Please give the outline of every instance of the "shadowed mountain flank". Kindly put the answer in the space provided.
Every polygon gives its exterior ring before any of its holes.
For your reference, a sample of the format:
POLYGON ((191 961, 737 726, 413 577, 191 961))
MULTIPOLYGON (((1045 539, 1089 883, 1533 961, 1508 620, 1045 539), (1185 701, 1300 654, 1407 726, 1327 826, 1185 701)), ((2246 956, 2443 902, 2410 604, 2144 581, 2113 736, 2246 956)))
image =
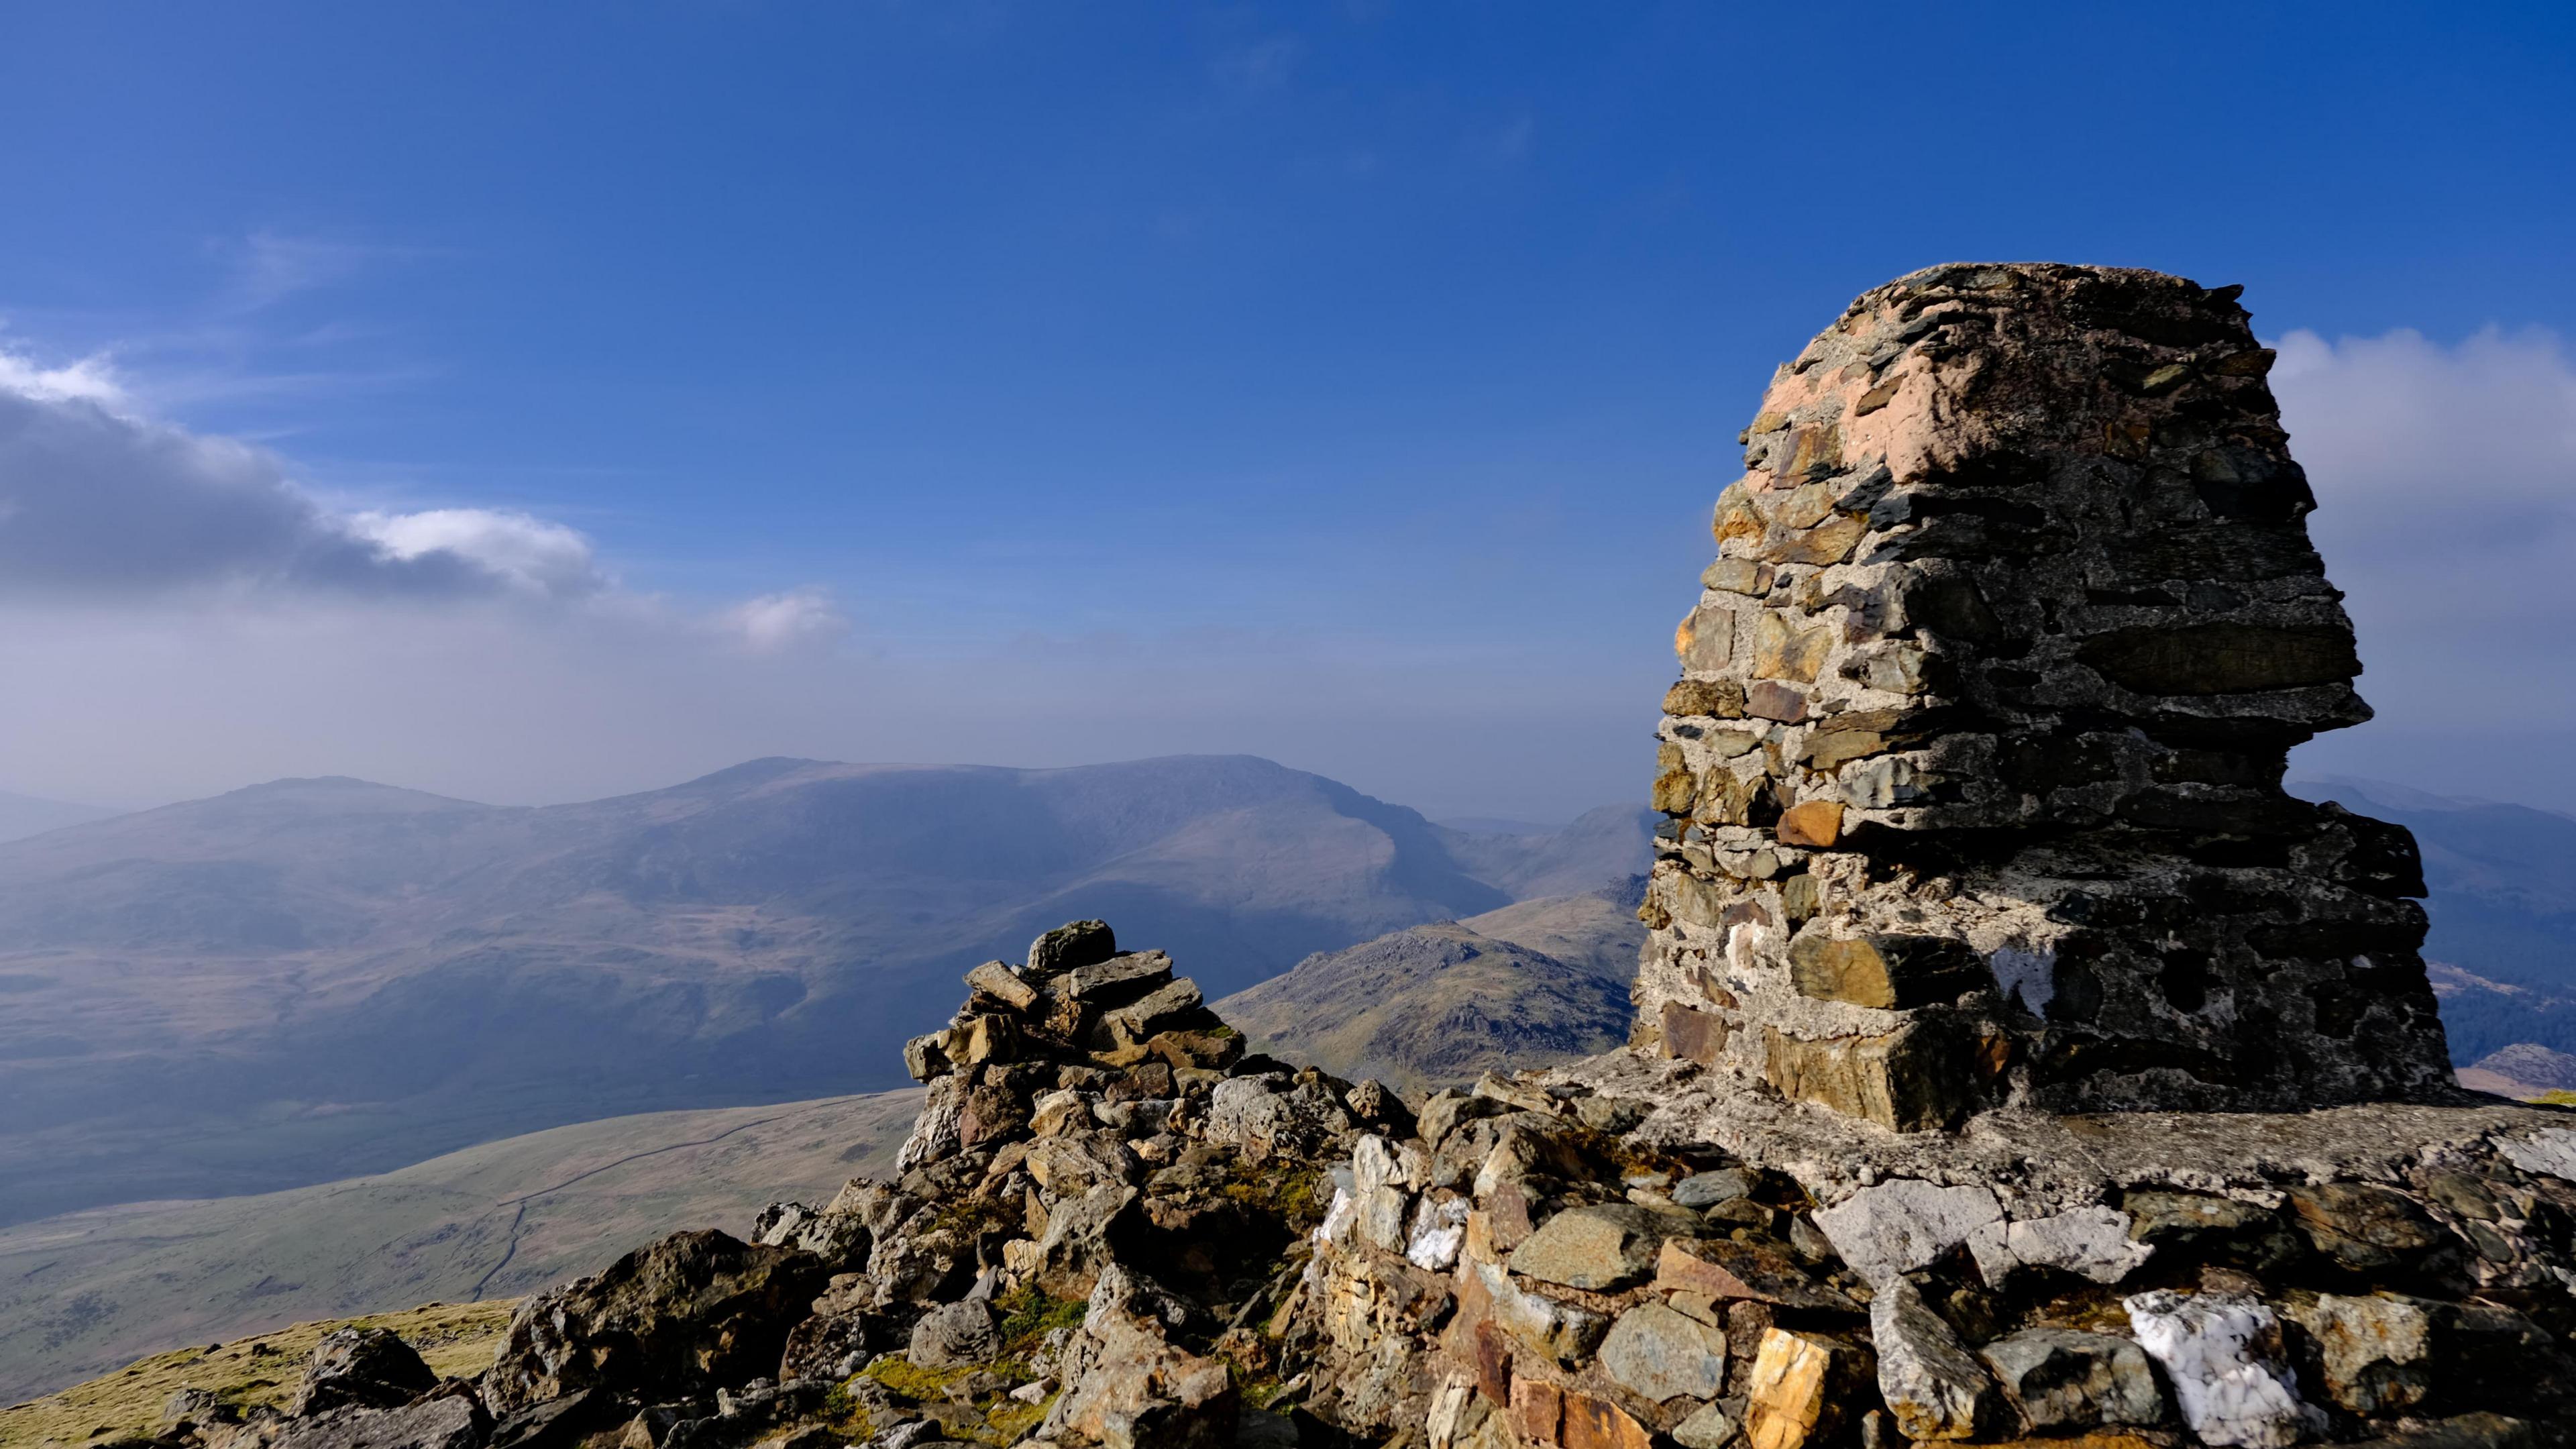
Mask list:
POLYGON ((1442 829, 1451 854, 1484 879, 1495 882, 1517 899, 1577 895, 1593 892, 1646 872, 1651 863, 1653 831, 1661 818, 1644 806, 1618 805, 1596 808, 1557 830, 1499 821, 1460 821, 1442 829))

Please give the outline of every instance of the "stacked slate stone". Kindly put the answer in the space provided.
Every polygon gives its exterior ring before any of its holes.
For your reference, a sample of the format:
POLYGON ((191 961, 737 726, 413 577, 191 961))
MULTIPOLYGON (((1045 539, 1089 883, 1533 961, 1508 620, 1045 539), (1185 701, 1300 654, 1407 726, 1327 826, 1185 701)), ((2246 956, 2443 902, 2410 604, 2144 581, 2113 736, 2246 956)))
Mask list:
POLYGON ((1899 1131, 1949 1127, 1980 1107, 2258 1109, 2441 1095, 2452 1082, 2423 966, 2419 860, 2404 830, 2282 792, 2285 752, 2319 731, 2363 721, 2352 629, 2301 522, 2314 504, 2263 376, 2270 364, 2235 296, 2153 272, 2052 265, 1937 267, 1868 292, 1778 374, 1744 438, 1748 473, 1721 493, 1713 525, 1719 553, 1675 639, 1683 676, 1667 693, 1653 803, 1669 817, 1645 917, 1654 930, 1638 986, 1645 1043, 1899 1131))
POLYGON ((2576 1444, 2576 1133, 2567 1114, 2522 1108, 2350 1107, 2281 1118, 2124 1114, 2106 1124, 1997 1123, 1981 1140, 1746 1131, 1745 1102, 1682 1080, 1693 1068, 1616 1054, 1570 1070, 1496 1077, 1425 1103, 1413 1138, 1360 1138, 1291 1308, 1289 1344, 1331 1388, 1314 1406, 1365 1442, 1395 1444, 1415 1424, 1430 1449, 1801 1449, 1926 1441, 2097 1449, 2347 1442, 2414 1449, 2576 1444), (1714 1142, 1721 1135, 1797 1169, 1769 1167, 1714 1142))

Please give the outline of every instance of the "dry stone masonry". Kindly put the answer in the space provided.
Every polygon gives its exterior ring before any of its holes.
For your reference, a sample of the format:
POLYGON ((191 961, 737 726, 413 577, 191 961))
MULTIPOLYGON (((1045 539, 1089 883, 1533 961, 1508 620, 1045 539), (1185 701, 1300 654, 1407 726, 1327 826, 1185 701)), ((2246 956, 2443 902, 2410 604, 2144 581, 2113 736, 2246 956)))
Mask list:
POLYGON ((1719 495, 1715 558, 1675 639, 1683 675, 1666 696, 1654 804, 1670 818, 1647 919, 1656 928, 1640 986, 1646 1036, 1664 1050, 1900 1131, 1947 1126, 1982 1106, 2024 1102, 2051 1110, 2261 1108, 2438 1095, 2452 1080, 2423 967, 2419 862, 2406 832, 2281 790, 2285 751, 2318 732, 2363 721, 2352 629, 2301 523, 2315 501, 2284 435, 2238 291, 2132 270, 2020 264, 1934 268, 1869 292, 1779 372, 1744 437, 1747 474, 1719 495))
POLYGON ((1162 952, 1121 950, 1107 924, 1077 921, 968 974, 964 1009, 905 1053, 927 1096, 891 1181, 855 1180, 829 1205, 775 1204, 741 1238, 684 1232, 524 1303, 488 1373, 436 1383, 397 1342, 326 1340, 292 1414, 175 1403, 165 1445, 212 1449, 892 1449, 956 1442, 1066 1449, 1890 1449, 1909 1443, 2105 1449, 2344 1444, 2383 1449, 2570 1449, 2576 1437, 2576 1115, 2454 1089, 2421 963, 2414 846, 2403 831, 2279 791, 2284 750, 2362 715, 2350 629, 2299 524, 2309 506, 2235 294, 2141 271, 2022 265, 1938 268, 1872 291, 1780 374, 1747 436, 1749 475, 1722 495, 1705 592, 1682 626, 1654 793, 1671 821, 1650 890, 1636 1034, 1623 1050, 1418 1101, 1248 1053, 1162 952))

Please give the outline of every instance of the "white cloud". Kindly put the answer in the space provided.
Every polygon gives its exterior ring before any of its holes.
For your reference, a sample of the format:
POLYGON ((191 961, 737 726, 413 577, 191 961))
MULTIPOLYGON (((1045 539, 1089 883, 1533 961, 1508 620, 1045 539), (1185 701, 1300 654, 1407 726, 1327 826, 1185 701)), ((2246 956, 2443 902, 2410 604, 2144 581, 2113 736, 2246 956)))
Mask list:
POLYGON ((131 404, 105 356, 86 357, 54 368, 42 367, 30 359, 0 347, 0 390, 34 401, 46 403, 81 401, 122 412, 130 410, 131 404))
POLYGON ((465 559, 516 591, 535 596, 576 597, 603 589, 608 582, 597 566, 590 541, 576 530, 520 512, 469 508, 447 508, 408 513, 360 512, 346 520, 352 532, 374 543, 390 559, 406 563, 441 554, 465 559))
POLYGON ((2309 526, 2355 621, 2367 671, 2360 686, 2380 718, 2307 747, 2299 764, 2554 805, 2576 804, 2576 768, 2563 763, 2566 733, 2576 726, 2576 641, 2565 622, 2576 615, 2576 371, 2563 340, 2550 332, 2488 330, 2447 346, 2411 331, 2331 341, 2304 330, 2281 338, 2273 381, 2293 443, 2320 500, 2309 526))
POLYGON ((827 591, 811 587, 747 600, 722 614, 721 623, 753 652, 767 654, 836 637, 849 629, 849 622, 834 605, 827 591))

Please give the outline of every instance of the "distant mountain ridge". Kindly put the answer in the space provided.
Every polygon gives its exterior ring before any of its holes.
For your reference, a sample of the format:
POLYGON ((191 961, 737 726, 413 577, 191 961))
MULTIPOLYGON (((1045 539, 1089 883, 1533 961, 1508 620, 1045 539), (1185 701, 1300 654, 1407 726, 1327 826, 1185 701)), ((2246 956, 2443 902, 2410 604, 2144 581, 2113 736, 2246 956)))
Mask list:
POLYGON ((946 1017, 956 973, 1068 918, 1102 917, 1184 958, 1211 996, 1253 985, 1304 958, 1423 921, 1489 912, 1564 877, 1597 885, 1646 846, 1589 817, 1552 837, 1471 837, 1325 778, 1248 756, 1188 756, 1055 770, 758 760, 662 790, 560 807, 496 807, 342 778, 287 780, 0 844, 0 1094, 0 1224, 102 1202, 260 1191, 397 1166, 473 1142, 616 1113, 782 1100, 889 1087, 900 1040, 946 1017))
POLYGON ((113 816, 119 812, 105 808, 0 791, 0 843, 113 816))

